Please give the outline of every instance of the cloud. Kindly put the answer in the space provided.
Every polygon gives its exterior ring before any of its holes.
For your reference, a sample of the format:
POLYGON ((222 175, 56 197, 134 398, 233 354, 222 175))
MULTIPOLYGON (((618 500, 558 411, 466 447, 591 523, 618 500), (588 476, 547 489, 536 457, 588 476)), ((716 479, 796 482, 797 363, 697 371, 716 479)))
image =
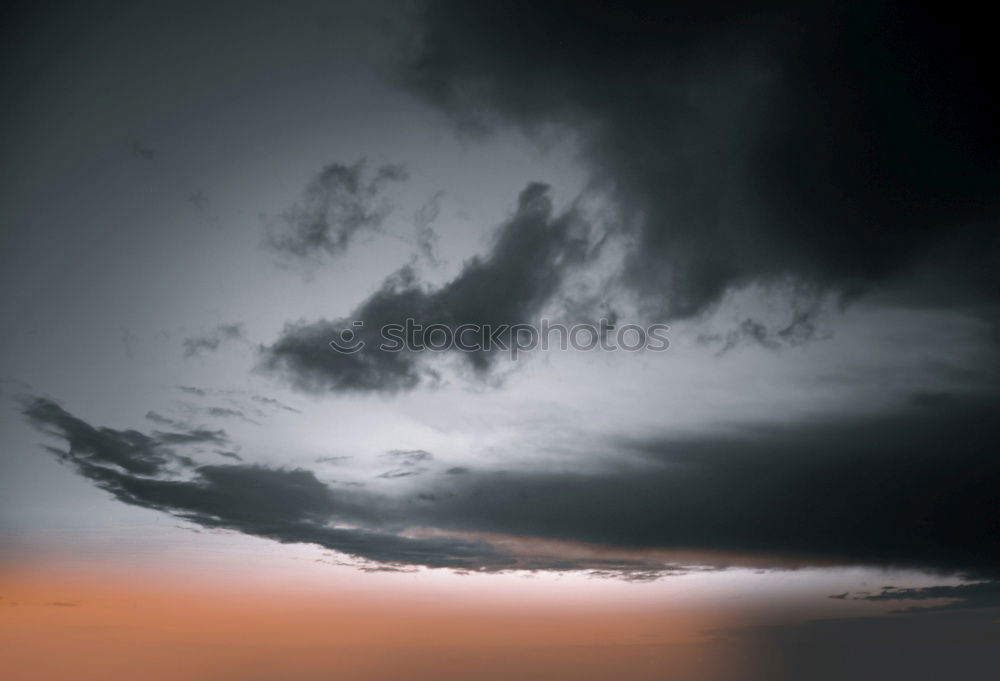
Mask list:
POLYGON ((150 421, 162 425, 178 428, 184 427, 184 424, 179 421, 166 417, 154 411, 151 410, 146 413, 145 418, 150 421))
MULTIPOLYGON (((186 338, 183 343, 185 357, 192 357, 206 351, 215 352, 223 343, 236 340, 243 340, 245 336, 245 327, 241 322, 231 324, 221 324, 211 331, 207 333, 186 338)), ((183 387, 179 389, 198 394, 195 389, 187 389, 183 387)))
POLYGON ((377 478, 388 479, 393 479, 418 476, 428 471, 429 469, 425 467, 413 467, 411 468, 399 468, 386 471, 378 475, 377 478))
POLYGON ((243 411, 226 407, 216 407, 208 407, 202 410, 207 415, 211 417, 222 418, 231 418, 254 424, 260 424, 246 416, 243 411))
POLYGON ((379 474, 377 478, 388 479, 393 479, 417 476, 430 470, 425 464, 431 461, 434 457, 431 453, 424 450, 392 450, 383 454, 383 458, 390 458, 397 467, 379 474))
POLYGON ((915 588, 899 588, 890 586, 884 587, 879 594, 867 594, 855 596, 854 600, 878 601, 903 601, 946 600, 951 602, 935 606, 915 606, 906 610, 922 611, 945 610, 959 610, 975 608, 1000 608, 1000 581, 984 581, 972 583, 955 585, 944 585, 915 588))
POLYGON ((899 3, 771 3, 748 13, 729 3, 466 2, 430 0, 422 5, 419 47, 406 54, 399 78, 408 89, 450 115, 462 128, 483 131, 510 124, 540 135, 552 128, 573 130, 595 186, 604 187, 618 203, 624 234, 633 245, 621 275, 663 317, 680 318, 699 314, 734 287, 789 277, 850 296, 919 271, 935 283, 913 295, 963 304, 996 300, 998 243, 993 227, 1000 211, 1000 140, 990 116, 992 89, 976 74, 991 54, 991 30, 973 14, 956 8, 933 12, 899 3))
MULTIPOLYGON (((1000 427, 995 418, 995 399, 976 406, 959 399, 933 410, 917 406, 889 416, 808 422, 691 438, 628 438, 606 443, 618 450, 614 462, 599 469, 495 471, 434 476, 403 497, 320 482, 310 470, 247 465, 202 465, 173 450, 206 438, 200 430, 185 438, 93 427, 47 399, 27 401, 23 412, 36 427, 65 441, 67 449, 47 448, 93 482, 126 503, 163 511, 206 528, 229 529, 282 542, 313 543, 367 560, 383 563, 482 570, 524 569, 591 570, 635 575, 683 571, 695 566, 745 565, 780 568, 810 565, 857 565, 914 568, 990 580, 1000 575, 1000 545, 996 540, 995 491, 1000 483, 1000 427)), ((388 452, 399 470, 420 469, 432 456, 421 449, 388 452)), ((944 592, 893 592, 883 597, 940 595, 944 592)))
POLYGON ((397 450, 399 449, 386 452, 383 457, 392 459, 399 464, 405 466, 415 466, 421 463, 429 461, 433 459, 433 455, 429 452, 421 449, 409 450, 397 450))
POLYGON ((211 430, 203 428, 196 428, 179 432, 175 431, 171 432, 153 431, 154 439, 157 443, 168 444, 223 444, 228 442, 228 437, 225 431, 221 429, 217 430, 211 430))
POLYGON ((821 335, 818 330, 816 318, 817 310, 798 310, 787 324, 774 327, 763 321, 750 317, 745 318, 735 327, 723 333, 703 333, 696 336, 696 342, 708 346, 720 345, 716 355, 721 356, 742 345, 755 345, 774 350, 783 347, 793 347, 821 339, 827 339, 830 335, 821 335))
POLYGON ((223 457, 239 461, 243 461, 243 459, 236 451, 218 450, 214 450, 216 454, 223 457))
POLYGON ((271 406, 284 411, 302 414, 301 410, 295 408, 287 405, 277 399, 259 395, 252 395, 250 399, 263 405, 271 406))
MULTIPOLYGON (((331 321, 303 322, 287 325, 277 342, 262 349, 261 368, 282 374, 300 389, 315 391, 391 392, 409 390, 434 377, 434 371, 421 363, 419 352, 384 350, 381 329, 387 324, 402 324, 409 318, 426 327, 437 323, 453 330, 461 324, 496 325, 526 323, 539 314, 561 284, 564 272, 584 257, 582 226, 572 210, 555 216, 547 185, 531 184, 521 192, 515 214, 501 226, 489 254, 469 260, 455 279, 437 290, 428 290, 418 285, 411 269, 404 269, 387 279, 376 293, 360 304, 347 318, 331 321), (341 338, 345 330, 354 333, 351 343, 364 342, 364 349, 350 354, 335 352, 328 343, 341 338)), ((460 352, 464 361, 479 375, 486 375, 496 356, 494 351, 460 352)))
POLYGON ((283 231, 269 235, 269 244, 282 253, 300 258, 309 258, 324 254, 333 256, 344 252, 360 232, 378 230, 392 208, 383 195, 388 184, 401 182, 407 178, 406 170, 400 165, 387 164, 380 166, 372 173, 368 170, 366 162, 363 158, 352 165, 333 163, 323 168, 309 184, 301 202, 287 210, 282 216, 283 231))
POLYGON ((106 428, 95 428, 68 413, 52 401, 39 398, 26 403, 23 411, 29 422, 43 431, 64 439, 69 447, 67 452, 57 452, 60 456, 78 462, 83 466, 89 466, 93 460, 105 466, 115 466, 132 475, 152 475, 164 470, 167 465, 177 460, 174 454, 160 438, 143 434, 134 430, 117 430, 106 428))
POLYGON ((239 464, 225 465, 199 465, 188 458, 176 455, 167 445, 198 441, 144 435, 135 431, 92 427, 50 400, 35 397, 24 404, 23 411, 31 423, 42 430, 65 441, 68 450, 50 449, 85 477, 124 503, 159 510, 206 528, 233 530, 282 542, 310 543, 376 562, 472 569, 500 569, 514 561, 486 544, 439 537, 419 539, 377 529, 378 506, 359 493, 343 489, 334 490, 318 480, 311 471, 239 464), (368 524, 376 529, 346 529, 330 526, 333 520, 368 524))
POLYGON ((687 438, 630 438, 607 444, 617 455, 599 471, 548 469, 473 473, 442 478, 425 490, 437 500, 420 511, 425 525, 457 532, 491 532, 511 537, 534 537, 632 549, 679 548, 730 555, 735 562, 754 556, 772 560, 772 564, 861 565, 926 569, 985 577, 1000 576, 1000 548, 994 498, 1000 483, 1000 427, 993 416, 998 405, 995 396, 975 405, 964 399, 932 410, 917 407, 877 418, 833 418, 687 438))
POLYGON ((353 457, 349 455, 336 455, 330 456, 320 457, 316 459, 316 463, 340 463, 344 461, 352 459, 353 457))
POLYGON ((430 263, 435 266, 439 264, 439 259, 437 250, 438 242, 438 236, 431 225, 437 219, 440 211, 440 202, 444 192, 437 192, 432 196, 414 213, 413 220, 416 236, 416 243, 419 253, 430 263))

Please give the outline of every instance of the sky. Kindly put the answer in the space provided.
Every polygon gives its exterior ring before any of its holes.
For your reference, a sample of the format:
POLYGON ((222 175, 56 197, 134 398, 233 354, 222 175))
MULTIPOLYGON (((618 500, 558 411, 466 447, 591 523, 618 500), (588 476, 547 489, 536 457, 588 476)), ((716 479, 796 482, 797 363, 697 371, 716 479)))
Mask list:
POLYGON ((970 4, 926 9, 894 3, 405 2, 60 2, 4 10, 0 207, 0 650, 15 679, 132 679, 138 665, 149 679, 742 679, 980 679, 995 666, 1000 609, 998 235, 1000 147, 988 73, 988 25, 970 4), (454 342, 471 325, 475 342, 385 348, 385 329, 410 320, 454 342), (583 330, 561 345, 546 325, 583 330), (546 335, 549 347, 520 343, 546 335))

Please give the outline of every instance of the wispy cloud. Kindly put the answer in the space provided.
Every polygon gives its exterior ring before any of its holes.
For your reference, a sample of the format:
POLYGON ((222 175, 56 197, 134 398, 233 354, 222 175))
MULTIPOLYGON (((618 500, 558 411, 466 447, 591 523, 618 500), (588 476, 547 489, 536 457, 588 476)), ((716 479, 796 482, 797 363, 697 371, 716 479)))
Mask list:
POLYGON ((209 332, 185 338, 183 344, 185 357, 192 357, 205 352, 214 352, 223 344, 228 342, 245 339, 245 326, 241 323, 234 323, 230 324, 221 324, 209 332))
POLYGON ((293 206, 282 214, 279 229, 269 234, 268 243, 281 253, 299 258, 314 258, 320 255, 334 256, 343 253, 361 232, 379 230, 392 207, 383 194, 387 186, 407 179, 407 172, 401 165, 385 164, 370 172, 363 158, 352 165, 332 163, 323 168, 309 184, 300 203, 293 206))

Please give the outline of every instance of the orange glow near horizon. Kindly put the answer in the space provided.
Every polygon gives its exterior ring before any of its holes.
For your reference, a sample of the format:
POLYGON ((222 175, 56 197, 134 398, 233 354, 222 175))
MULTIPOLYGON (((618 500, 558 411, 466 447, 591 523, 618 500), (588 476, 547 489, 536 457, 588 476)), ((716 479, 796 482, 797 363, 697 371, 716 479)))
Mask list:
POLYGON ((357 596, 349 590, 316 592, 255 589, 244 583, 225 586, 156 579, 151 575, 71 575, 63 571, 5 570, 0 576, 0 648, 7 677, 18 681, 170 679, 257 680, 291 678, 307 680, 454 679, 630 679, 697 678, 724 663, 719 656, 706 656, 704 631, 728 624, 716 613, 688 611, 669 612, 563 609, 553 605, 500 607, 494 602, 465 599, 439 602, 415 598, 357 596))

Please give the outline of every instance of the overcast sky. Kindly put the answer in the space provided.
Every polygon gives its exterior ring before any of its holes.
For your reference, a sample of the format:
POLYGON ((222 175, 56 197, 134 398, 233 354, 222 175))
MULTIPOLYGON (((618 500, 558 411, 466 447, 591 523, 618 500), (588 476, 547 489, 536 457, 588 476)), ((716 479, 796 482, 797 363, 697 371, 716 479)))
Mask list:
MULTIPOLYGON (((462 591, 473 578, 478 592, 557 601, 645 605, 795 602, 799 619, 857 617, 845 636, 903 642, 960 625, 972 647, 901 664, 895 678, 920 678, 938 663, 976 678, 987 653, 975 646, 1000 601, 998 367, 998 150, 983 20, 956 6, 928 13, 887 3, 770 4, 736 10, 727 3, 200 3, 62 3, 12 14, 4 24, 0 293, 3 315, 0 530, 7 565, 153 563, 195 575, 238 564, 257 579, 336 580, 361 590, 462 591), (429 324, 665 324, 670 348, 640 352, 585 350, 386 352, 376 348, 379 328, 411 318, 429 324), (346 329, 357 330, 367 348, 343 355, 328 345, 346 329), (924 620, 888 613, 923 608, 924 620)), ((818 643, 788 666, 789 679, 827 654, 818 643)), ((772 634, 771 646, 824 639, 810 630, 772 634)), ((871 650, 850 676, 875 679, 871 650)))

